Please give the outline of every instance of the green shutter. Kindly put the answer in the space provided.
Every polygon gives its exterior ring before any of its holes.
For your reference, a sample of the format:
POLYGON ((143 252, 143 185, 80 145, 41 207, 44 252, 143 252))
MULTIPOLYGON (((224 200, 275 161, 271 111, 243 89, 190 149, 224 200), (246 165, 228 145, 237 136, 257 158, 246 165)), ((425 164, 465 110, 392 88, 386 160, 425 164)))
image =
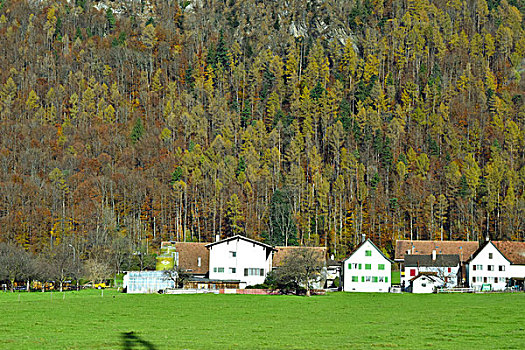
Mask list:
POLYGON ((388 282, 388 277, 385 277, 385 282, 388 282))
POLYGON ((362 268, 362 264, 358 264, 360 265, 358 267, 360 271, 362 268))
POLYGON ((348 269, 351 270, 351 263, 348 263, 348 269))
POLYGON ((361 278, 361 282, 365 282, 365 278, 363 275, 361 278))

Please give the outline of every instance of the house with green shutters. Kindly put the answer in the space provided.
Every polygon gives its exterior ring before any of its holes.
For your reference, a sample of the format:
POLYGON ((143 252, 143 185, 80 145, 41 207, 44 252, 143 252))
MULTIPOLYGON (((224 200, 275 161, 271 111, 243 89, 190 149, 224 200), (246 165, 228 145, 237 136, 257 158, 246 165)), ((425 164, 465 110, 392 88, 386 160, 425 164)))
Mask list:
POLYGON ((343 274, 342 278, 343 284, 343 290, 347 292, 389 292, 391 285, 391 269, 393 261, 386 257, 381 251, 370 239, 367 239, 359 245, 347 259, 343 261, 343 274))

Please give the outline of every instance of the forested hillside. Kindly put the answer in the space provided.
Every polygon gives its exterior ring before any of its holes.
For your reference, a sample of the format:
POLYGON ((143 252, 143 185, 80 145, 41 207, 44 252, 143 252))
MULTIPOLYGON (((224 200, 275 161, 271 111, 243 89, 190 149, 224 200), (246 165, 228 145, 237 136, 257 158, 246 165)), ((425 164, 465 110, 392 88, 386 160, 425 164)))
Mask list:
POLYGON ((87 0, 61 1, 0 0, 0 241, 14 242, 36 253, 71 244, 82 259, 113 259, 117 269, 125 253, 156 250, 161 240, 210 241, 214 236, 240 234, 274 244, 325 245, 340 258, 365 235, 390 252, 396 238, 426 239, 525 239, 525 68, 524 1, 335 0, 247 1, 121 1, 102 3, 87 0))

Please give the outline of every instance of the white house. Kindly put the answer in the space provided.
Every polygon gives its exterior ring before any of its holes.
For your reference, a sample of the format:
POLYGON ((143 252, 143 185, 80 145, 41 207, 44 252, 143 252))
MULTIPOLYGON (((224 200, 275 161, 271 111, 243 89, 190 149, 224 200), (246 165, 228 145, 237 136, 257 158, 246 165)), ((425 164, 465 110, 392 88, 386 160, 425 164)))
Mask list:
POLYGON ((470 260, 468 262, 467 274, 470 287, 476 290, 504 290, 507 285, 510 276, 509 273, 511 263, 496 247, 493 243, 489 241, 474 253, 470 260))
POLYGON ((409 290, 413 293, 432 293, 436 290, 434 289, 444 286, 445 282, 439 277, 434 273, 421 273, 416 276, 409 281, 410 285, 409 290))
POLYGON ((371 240, 367 239, 355 249, 355 250, 347 259, 343 261, 343 290, 349 292, 388 292, 391 285, 391 266, 393 262, 383 254, 371 240))
POLYGON ((468 263, 467 273, 470 287, 479 290, 503 290, 511 285, 515 285, 522 290, 525 277, 525 242, 519 242, 489 241, 478 249, 472 256, 468 263))
POLYGON ((434 250, 431 255, 404 255, 404 274, 402 274, 401 283, 407 287, 414 278, 415 277, 422 273, 434 273, 438 278, 442 280, 447 288, 457 287, 460 276, 460 257, 456 254, 437 254, 435 250, 434 250))
POLYGON ((225 280, 245 282, 247 286, 263 283, 267 274, 272 269, 272 259, 275 249, 271 246, 239 235, 231 237, 205 245, 209 250, 209 278, 213 280, 225 280))

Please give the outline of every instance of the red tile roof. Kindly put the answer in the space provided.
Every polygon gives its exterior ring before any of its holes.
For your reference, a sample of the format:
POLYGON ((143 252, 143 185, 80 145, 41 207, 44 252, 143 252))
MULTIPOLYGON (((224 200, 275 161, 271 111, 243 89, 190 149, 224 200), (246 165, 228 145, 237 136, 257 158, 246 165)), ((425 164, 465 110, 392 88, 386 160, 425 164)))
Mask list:
POLYGON ((405 255, 409 254, 416 255, 431 255, 433 250, 435 250, 437 254, 456 254, 459 256, 461 263, 467 261, 474 252, 479 248, 479 241, 431 241, 409 240, 396 240, 395 255, 395 261, 402 261, 405 259, 405 255))
POLYGON ((272 262, 272 267, 277 267, 281 265, 287 255, 292 251, 296 249, 311 249, 317 251, 321 254, 323 258, 326 258, 327 248, 323 247, 314 247, 294 246, 277 246, 274 248, 278 250, 274 253, 274 254, 272 262))
POLYGON ((176 242, 175 244, 176 250, 179 254, 179 266, 185 269, 194 274, 207 274, 209 267, 209 250, 205 247, 207 243, 185 242, 176 242), (198 261, 199 263, 199 257, 201 258, 201 262, 199 267, 198 261))
POLYGON ((491 241, 496 247, 512 264, 521 265, 525 265, 525 242, 500 241, 491 241))

